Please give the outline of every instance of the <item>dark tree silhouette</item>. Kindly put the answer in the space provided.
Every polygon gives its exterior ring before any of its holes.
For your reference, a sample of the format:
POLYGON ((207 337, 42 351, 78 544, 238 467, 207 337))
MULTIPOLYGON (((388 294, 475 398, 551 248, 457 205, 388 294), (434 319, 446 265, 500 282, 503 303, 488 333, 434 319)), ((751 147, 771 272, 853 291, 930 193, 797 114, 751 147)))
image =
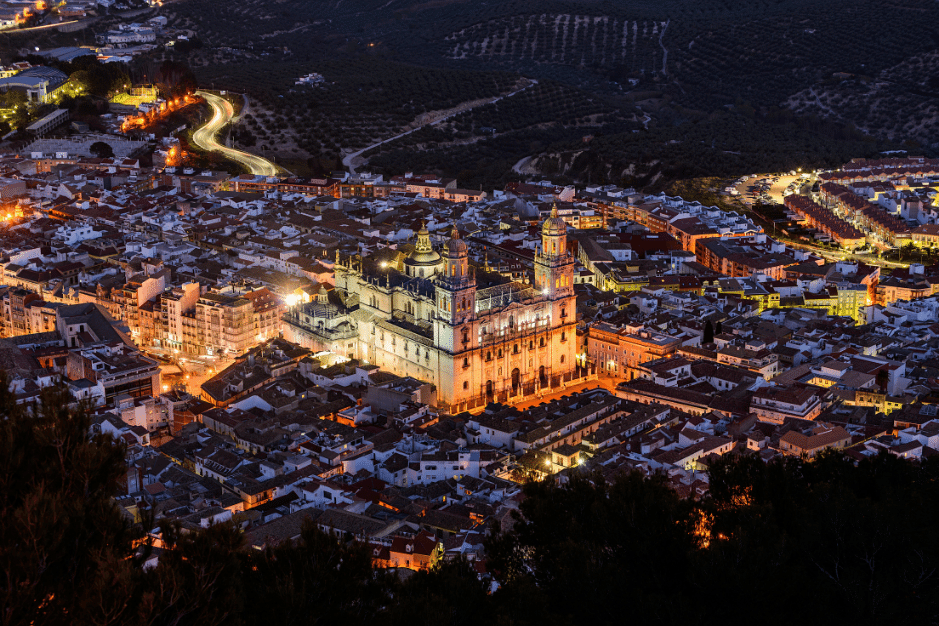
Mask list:
POLYGON ((703 329, 702 342, 704 344, 708 344, 713 343, 714 339, 714 327, 711 320, 707 320, 703 329))
POLYGON ((90 152, 97 158, 110 158, 114 156, 113 148, 107 143, 102 141, 98 141, 91 144, 89 148, 90 152))

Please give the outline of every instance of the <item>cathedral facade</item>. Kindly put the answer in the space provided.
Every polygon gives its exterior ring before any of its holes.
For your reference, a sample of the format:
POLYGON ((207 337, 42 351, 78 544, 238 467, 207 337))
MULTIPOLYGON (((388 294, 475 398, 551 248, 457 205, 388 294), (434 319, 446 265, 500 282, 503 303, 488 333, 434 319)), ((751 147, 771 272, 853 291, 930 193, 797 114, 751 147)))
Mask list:
POLYGON ((455 413, 497 401, 510 403, 531 399, 576 379, 576 300, 573 288, 574 261, 567 248, 566 225, 554 209, 543 225, 541 249, 536 253, 533 284, 495 280, 488 273, 479 285, 475 268, 470 265, 467 246, 455 229, 440 251, 434 250, 427 229, 419 231, 414 249, 401 262, 375 262, 357 257, 336 263, 334 295, 319 294, 312 303, 299 306, 285 316, 285 338, 315 350, 327 350, 376 365, 386 371, 427 381, 436 386, 438 407, 455 413))

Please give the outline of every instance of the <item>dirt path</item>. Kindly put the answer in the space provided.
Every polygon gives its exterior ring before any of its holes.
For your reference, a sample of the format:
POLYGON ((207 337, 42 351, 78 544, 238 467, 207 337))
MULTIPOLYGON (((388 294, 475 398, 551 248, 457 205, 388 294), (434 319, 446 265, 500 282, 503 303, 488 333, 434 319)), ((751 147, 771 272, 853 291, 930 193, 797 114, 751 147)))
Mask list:
POLYGON ((665 33, 670 23, 670 19, 665 24, 660 33, 659 38, 659 44, 663 51, 662 72, 664 76, 668 77, 667 68, 667 63, 668 51, 663 42, 665 33))
POLYGON ((494 103, 517 94, 539 83, 532 78, 529 83, 508 94, 494 98, 478 100, 467 103, 463 103, 454 108, 428 114, 424 118, 420 118, 417 126, 392 137, 385 139, 345 156, 342 161, 343 165, 352 174, 356 174, 356 167, 363 165, 365 160, 361 159, 361 155, 370 150, 384 144, 398 139, 427 126, 436 125, 457 115, 481 106, 494 103))

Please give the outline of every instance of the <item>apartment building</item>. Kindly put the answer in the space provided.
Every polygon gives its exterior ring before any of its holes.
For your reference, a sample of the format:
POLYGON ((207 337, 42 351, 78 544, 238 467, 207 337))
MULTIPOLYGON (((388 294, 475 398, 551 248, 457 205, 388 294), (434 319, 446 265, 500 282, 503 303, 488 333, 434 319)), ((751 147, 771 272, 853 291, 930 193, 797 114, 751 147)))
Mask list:
POLYGON ((637 367, 643 363, 668 356, 674 353, 681 344, 681 340, 660 332, 646 329, 619 328, 604 322, 597 322, 589 326, 587 336, 587 357, 596 363, 599 369, 612 376, 633 379, 637 376, 637 367))
POLYGON ((751 400, 751 412, 755 413, 760 421, 778 424, 782 424, 786 418, 795 418, 809 420, 814 420, 822 411, 822 402, 816 390, 809 387, 804 387, 784 386, 786 387, 764 387, 757 390, 751 400))

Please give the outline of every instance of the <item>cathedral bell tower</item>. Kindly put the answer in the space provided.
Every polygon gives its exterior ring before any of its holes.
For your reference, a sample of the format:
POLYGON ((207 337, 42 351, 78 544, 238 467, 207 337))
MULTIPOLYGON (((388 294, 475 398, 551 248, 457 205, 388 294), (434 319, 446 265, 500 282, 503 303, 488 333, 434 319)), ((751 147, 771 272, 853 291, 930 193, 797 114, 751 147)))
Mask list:
POLYGON ((458 230, 454 227, 451 234, 451 238, 445 245, 442 252, 443 268, 435 277, 436 316, 435 327, 435 335, 437 346, 452 353, 470 347, 456 341, 458 335, 462 336, 462 331, 465 324, 471 322, 475 316, 475 302, 476 280, 468 261, 468 249, 466 244, 460 237, 458 230))
MULTIPOLYGON (((544 223, 542 227, 542 240, 541 251, 536 255, 534 264, 535 274, 535 288, 540 292, 542 296, 551 301, 556 301, 573 296, 573 277, 574 261, 567 249, 566 233, 567 227, 565 222, 560 218, 555 204, 552 209, 550 216, 544 223)), ((569 311, 564 310, 565 315, 573 315, 573 310, 569 311)))

